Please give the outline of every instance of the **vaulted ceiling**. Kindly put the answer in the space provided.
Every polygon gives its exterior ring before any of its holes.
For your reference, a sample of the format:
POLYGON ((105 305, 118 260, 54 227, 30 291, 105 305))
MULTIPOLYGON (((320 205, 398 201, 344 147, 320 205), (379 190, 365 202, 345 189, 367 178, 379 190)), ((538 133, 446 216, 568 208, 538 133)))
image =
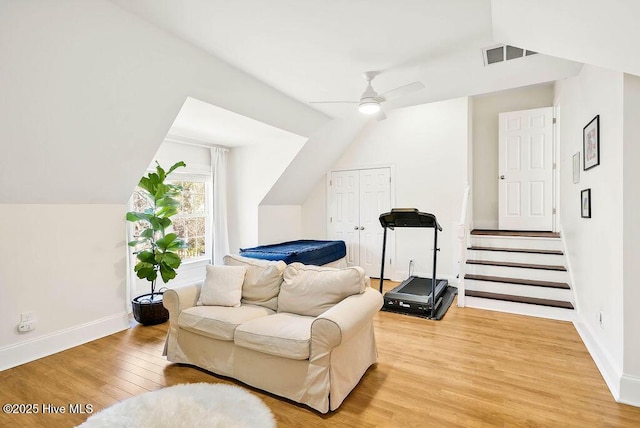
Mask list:
POLYGON ((389 0, 109 0, 76 1, 72 0, 0 0, 0 146, 0 183, 0 203, 124 203, 188 96, 304 137, 320 132, 318 141, 335 141, 321 133, 331 117, 349 118, 353 105, 309 105, 310 101, 358 99, 364 89, 363 71, 381 70, 373 85, 380 93, 415 80, 423 82, 426 89, 389 103, 388 107, 399 107, 553 81, 577 74, 583 62, 640 75, 640 56, 633 55, 639 35, 640 5, 636 0, 608 2, 573 0, 405 0, 396 3, 389 0), (483 66, 481 48, 503 42, 542 53, 488 67, 483 66))
MULTIPOLYGON (((321 2, 292 0, 181 0, 111 0, 125 9, 255 77, 259 80, 305 104, 311 101, 358 100, 366 87, 363 72, 374 70, 382 72, 374 81, 374 86, 380 93, 414 81, 422 81, 426 88, 410 96, 394 100, 390 107, 405 106, 551 81, 576 74, 582 64, 544 55, 536 55, 507 63, 484 67, 482 49, 497 44, 492 34, 492 12, 490 0, 405 0, 398 2, 383 0, 325 0, 321 2)), ((333 117, 344 117, 356 107, 348 104, 314 104, 313 107, 333 117)))

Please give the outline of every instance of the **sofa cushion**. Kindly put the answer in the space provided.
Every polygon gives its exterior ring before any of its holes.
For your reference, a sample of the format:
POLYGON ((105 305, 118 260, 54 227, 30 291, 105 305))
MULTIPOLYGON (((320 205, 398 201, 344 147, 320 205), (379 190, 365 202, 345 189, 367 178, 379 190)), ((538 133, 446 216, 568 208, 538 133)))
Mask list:
POLYGON ((242 303, 263 306, 275 310, 277 307, 277 297, 282 283, 283 273, 286 267, 285 263, 281 261, 270 261, 250 258, 234 255, 225 255, 223 264, 233 266, 245 266, 247 269, 242 289, 242 303))
POLYGON ((238 307, 208 306, 196 306, 183 310, 178 317, 178 323, 179 327, 198 334, 216 339, 228 341, 233 341, 237 326, 245 322, 275 314, 273 310, 259 306, 249 305, 242 305, 238 307))
POLYGON ((315 318, 286 313, 280 313, 264 318, 251 320, 237 327, 234 339, 234 343, 239 346, 272 355, 291 359, 302 360, 308 359, 310 354, 311 325, 315 318))
POLYGON ((209 305, 235 307, 241 306, 241 298, 242 288, 246 271, 246 267, 238 266, 226 266, 206 265, 206 275, 197 304, 200 305, 209 305))
POLYGON ((283 282, 278 299, 278 312, 285 312, 316 317, 347 297, 356 294, 363 293, 365 289, 365 276, 364 271, 361 267, 357 266, 340 269, 336 268, 322 267, 293 263, 285 269, 283 282))

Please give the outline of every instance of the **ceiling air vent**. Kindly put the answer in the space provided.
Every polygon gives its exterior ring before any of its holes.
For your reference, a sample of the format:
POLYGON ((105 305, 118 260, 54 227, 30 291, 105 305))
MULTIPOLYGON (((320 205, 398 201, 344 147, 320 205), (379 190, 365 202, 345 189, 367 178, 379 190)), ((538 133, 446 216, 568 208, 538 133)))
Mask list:
POLYGON ((536 52, 508 45, 499 45, 483 49, 483 57, 485 66, 493 64, 536 54, 538 53, 536 52))

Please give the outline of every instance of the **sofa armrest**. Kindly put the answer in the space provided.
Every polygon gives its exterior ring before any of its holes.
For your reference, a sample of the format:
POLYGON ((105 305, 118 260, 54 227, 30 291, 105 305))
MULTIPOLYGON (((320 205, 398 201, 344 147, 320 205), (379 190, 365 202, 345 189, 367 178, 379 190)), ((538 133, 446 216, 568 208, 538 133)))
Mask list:
POLYGON ((320 358, 341 343, 347 341, 364 326, 372 322, 373 316, 383 307, 383 299, 381 294, 369 286, 365 288, 364 293, 350 296, 318 316, 313 322, 311 328, 311 340, 310 359, 320 358))
POLYGON ((169 312, 171 321, 177 321, 179 315, 183 310, 196 305, 200 292, 202 284, 200 283, 196 283, 165 290, 163 297, 163 305, 169 312))

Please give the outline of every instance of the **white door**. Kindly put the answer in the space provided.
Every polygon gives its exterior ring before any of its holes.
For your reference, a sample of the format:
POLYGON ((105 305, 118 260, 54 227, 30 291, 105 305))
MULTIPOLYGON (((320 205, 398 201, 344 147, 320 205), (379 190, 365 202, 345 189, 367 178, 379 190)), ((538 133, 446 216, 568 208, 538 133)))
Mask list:
POLYGON ((346 258, 349 266, 360 264, 359 253, 359 171, 337 171, 331 173, 330 190, 330 216, 328 236, 332 239, 345 241, 347 253, 346 258))
MULTIPOLYGON (((368 276, 379 277, 382 247, 383 230, 379 222, 379 215, 390 210, 391 203, 390 186, 390 168, 378 168, 374 169, 339 171, 332 172, 329 185, 329 212, 328 235, 330 239, 337 239, 344 240, 347 248, 347 262, 349 266, 356 265, 363 267, 368 276)), ((389 256, 386 263, 390 263, 389 256)))
POLYGON ((536 109, 503 113, 499 115, 499 230, 526 230, 549 231, 553 230, 553 122, 553 108, 549 107, 536 109))
POLYGON ((383 229, 379 221, 379 215, 390 211, 390 168, 385 168, 360 170, 360 265, 365 271, 368 276, 379 277, 382 252, 383 229))

